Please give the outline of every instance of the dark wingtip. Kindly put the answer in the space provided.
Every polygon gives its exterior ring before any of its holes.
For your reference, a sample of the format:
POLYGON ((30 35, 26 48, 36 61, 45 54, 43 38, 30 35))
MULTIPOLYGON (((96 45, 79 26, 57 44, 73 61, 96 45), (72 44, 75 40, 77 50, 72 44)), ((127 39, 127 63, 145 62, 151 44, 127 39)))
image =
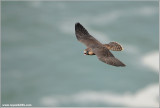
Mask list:
POLYGON ((79 27, 82 26, 78 21, 75 25, 75 27, 79 27))
POLYGON ((127 65, 123 64, 122 67, 125 67, 127 65))
POLYGON ((122 63, 120 66, 123 67, 127 66, 126 65, 122 63))
POLYGON ((127 65, 123 64, 119 64, 121 65, 113 65, 111 66, 121 67, 125 67, 127 65))
POLYGON ((79 22, 75 22, 77 23, 75 25, 81 24, 79 22))
POLYGON ((75 24, 75 31, 84 35, 89 35, 88 31, 78 22, 75 24))

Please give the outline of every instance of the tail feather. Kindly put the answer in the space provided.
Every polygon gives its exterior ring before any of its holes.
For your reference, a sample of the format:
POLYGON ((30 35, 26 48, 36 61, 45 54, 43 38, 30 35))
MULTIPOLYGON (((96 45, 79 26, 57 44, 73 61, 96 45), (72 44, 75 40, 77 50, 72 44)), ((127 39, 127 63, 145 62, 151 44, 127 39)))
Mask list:
POLYGON ((123 47, 119 44, 116 42, 111 42, 108 44, 104 44, 105 47, 107 47, 107 49, 114 51, 122 51, 123 49, 123 47))

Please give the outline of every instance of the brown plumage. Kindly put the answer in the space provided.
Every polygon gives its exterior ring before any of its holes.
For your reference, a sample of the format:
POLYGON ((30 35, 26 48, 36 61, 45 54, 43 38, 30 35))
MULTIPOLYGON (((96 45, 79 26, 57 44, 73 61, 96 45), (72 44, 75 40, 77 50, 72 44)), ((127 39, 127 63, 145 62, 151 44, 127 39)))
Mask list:
MULTIPOLYGON (((108 44, 104 44, 102 45, 108 49, 108 50, 117 51, 122 51, 123 49, 121 45, 116 42, 111 42, 108 44)), ((91 48, 88 48, 84 50, 84 54, 87 55, 95 55, 92 50, 91 48)))
POLYGON ((114 55, 108 50, 112 50, 121 51, 122 49, 122 48, 119 44, 115 42, 111 42, 108 44, 103 44, 101 43, 88 33, 88 32, 80 23, 76 23, 75 26, 75 32, 77 39, 81 42, 86 45, 87 49, 85 50, 88 55, 96 55, 100 61, 101 61, 107 64, 115 66, 124 66, 126 65, 114 57, 114 55))
POLYGON ((116 42, 111 42, 108 44, 104 44, 105 47, 107 47, 107 49, 114 51, 122 51, 123 49, 123 47, 119 44, 116 42))

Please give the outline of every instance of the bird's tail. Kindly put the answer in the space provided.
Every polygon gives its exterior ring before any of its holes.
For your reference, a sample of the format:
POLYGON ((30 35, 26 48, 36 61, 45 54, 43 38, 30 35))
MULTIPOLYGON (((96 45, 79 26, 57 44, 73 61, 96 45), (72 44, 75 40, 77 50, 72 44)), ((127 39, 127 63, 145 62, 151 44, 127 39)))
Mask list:
POLYGON ((123 48, 119 43, 115 42, 111 42, 108 44, 104 44, 105 47, 107 47, 107 49, 114 51, 122 51, 123 49, 123 48))

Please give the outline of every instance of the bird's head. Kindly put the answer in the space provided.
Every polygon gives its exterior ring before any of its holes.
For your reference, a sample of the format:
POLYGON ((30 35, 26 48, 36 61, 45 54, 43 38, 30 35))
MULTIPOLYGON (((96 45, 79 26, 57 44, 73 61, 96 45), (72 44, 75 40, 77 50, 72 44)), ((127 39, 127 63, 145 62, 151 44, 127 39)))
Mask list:
POLYGON ((87 50, 84 50, 84 55, 89 55, 87 50))

